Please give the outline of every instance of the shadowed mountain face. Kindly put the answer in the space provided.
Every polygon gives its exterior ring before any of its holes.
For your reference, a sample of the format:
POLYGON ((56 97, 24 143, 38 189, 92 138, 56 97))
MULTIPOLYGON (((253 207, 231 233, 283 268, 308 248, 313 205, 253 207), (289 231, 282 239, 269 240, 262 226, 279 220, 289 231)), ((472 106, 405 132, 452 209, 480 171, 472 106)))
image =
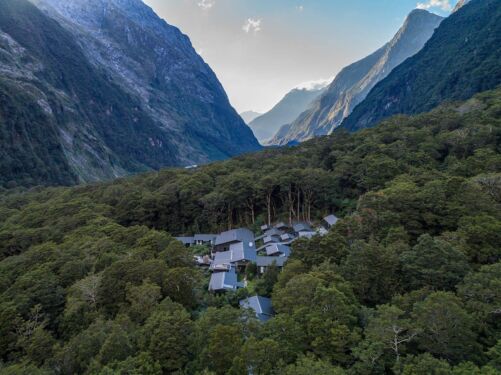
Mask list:
POLYGON ((405 60, 419 51, 429 39, 443 18, 423 10, 416 10, 410 13, 402 27, 391 41, 371 55, 347 67, 341 71, 323 95, 318 98, 310 109, 302 113, 293 123, 282 128, 270 143, 278 145, 284 145, 296 141, 304 141, 316 136, 330 134, 350 114, 354 107, 362 101, 376 84, 383 79, 397 66, 405 60))
POLYGON ((0 3, 0 113, 1 132, 0 185, 68 184, 102 180, 161 167, 201 163, 229 157, 244 152, 259 149, 259 144, 249 129, 230 105, 225 93, 212 71, 194 51, 188 38, 159 18, 139 0, 88 1, 34 1, 39 8, 24 0, 5 0, 0 3))
POLYGON ((249 125, 259 141, 266 144, 268 140, 272 138, 283 125, 291 123, 295 119, 304 111, 308 109, 312 104, 325 90, 325 84, 309 88, 296 88, 292 90, 278 103, 268 112, 252 121, 249 125))
POLYGON ((427 111, 445 101, 467 99, 476 93, 494 88, 501 84, 501 2, 497 0, 473 0, 461 7, 440 25, 433 36, 420 52, 400 65, 384 80, 379 83, 344 122, 342 127, 351 131, 373 126, 382 120, 396 114, 415 114, 427 111))

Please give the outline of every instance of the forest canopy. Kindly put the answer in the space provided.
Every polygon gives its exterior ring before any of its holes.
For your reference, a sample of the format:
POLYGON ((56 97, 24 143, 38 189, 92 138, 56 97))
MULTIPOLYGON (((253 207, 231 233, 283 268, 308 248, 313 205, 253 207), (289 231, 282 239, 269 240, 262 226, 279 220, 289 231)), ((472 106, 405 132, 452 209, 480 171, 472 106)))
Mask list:
POLYGON ((249 370, 256 374, 501 374, 501 89, 480 94, 467 102, 446 104, 429 113, 413 117, 395 116, 376 127, 351 134, 341 132, 290 148, 271 149, 190 170, 169 169, 101 184, 66 188, 36 188, 28 191, 6 190, 0 196, 0 374, 247 374, 249 370), (263 223, 301 220, 315 222, 331 212, 343 218, 325 236, 294 242, 291 259, 280 274, 273 269, 256 282, 260 293, 271 298, 277 316, 262 325, 251 314, 238 308, 238 301, 246 296, 247 290, 217 295, 207 293, 208 275, 193 265, 191 252, 171 236, 206 232, 211 233, 242 226, 257 230, 263 223))

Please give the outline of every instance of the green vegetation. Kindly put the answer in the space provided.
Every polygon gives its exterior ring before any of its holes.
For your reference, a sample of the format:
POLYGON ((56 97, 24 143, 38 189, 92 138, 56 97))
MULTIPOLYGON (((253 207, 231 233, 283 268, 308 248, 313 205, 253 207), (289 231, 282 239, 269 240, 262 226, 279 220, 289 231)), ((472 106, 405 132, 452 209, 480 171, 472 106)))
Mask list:
MULTIPOLYGON (((296 148, 270 150, 191 170, 167 170, 99 185, 70 188, 35 189, 28 192, 5 191, 0 197, 0 373, 8 374, 247 374, 250 368, 256 374, 496 374, 501 373, 501 90, 483 93, 463 104, 449 105, 418 117, 395 117, 377 127, 354 134, 342 133, 308 142, 296 148), (277 315, 263 325, 238 307, 238 300, 248 293, 244 290, 219 296, 207 294, 207 275, 192 265, 192 253, 169 236, 192 232, 212 232, 240 225, 254 227, 269 220, 318 219, 333 210, 344 217, 326 236, 295 242, 291 260, 280 274, 273 267, 264 277, 252 279, 252 289, 271 296, 277 315)), ((246 271, 251 279, 257 271, 250 266, 246 271)))
POLYGON ((428 111, 446 101, 467 99, 479 92, 496 88, 501 82, 501 70, 499 69, 501 58, 501 3, 497 0, 473 1, 443 21, 435 33, 422 50, 394 69, 390 75, 373 89, 366 98, 343 123, 342 127, 351 131, 375 125, 384 119, 397 114, 415 114, 428 111))

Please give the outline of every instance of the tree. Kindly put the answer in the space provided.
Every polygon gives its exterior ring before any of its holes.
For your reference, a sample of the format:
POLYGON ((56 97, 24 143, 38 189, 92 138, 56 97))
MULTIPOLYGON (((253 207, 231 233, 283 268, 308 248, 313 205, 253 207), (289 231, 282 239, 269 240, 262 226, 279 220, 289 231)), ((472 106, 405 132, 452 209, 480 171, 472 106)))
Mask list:
POLYGON ((465 255, 460 251, 444 240, 437 238, 433 238, 429 235, 423 235, 419 239, 417 244, 410 250, 404 252, 401 256, 402 269, 404 278, 407 282, 409 290, 430 287, 436 290, 452 290, 458 282, 460 282, 470 269, 465 255))
POLYGON ((136 286, 132 284, 127 284, 127 296, 126 298, 130 305, 128 309, 128 313, 131 319, 139 324, 143 323, 155 308, 162 297, 161 293, 161 289, 158 285, 151 283, 148 279, 144 280, 142 285, 136 286))
POLYGON ((282 356, 282 350, 279 344, 272 339, 266 338, 259 340, 254 337, 250 337, 245 343, 243 347, 242 346, 241 357, 245 364, 245 368, 253 373, 265 375, 275 374, 278 368, 283 367, 282 356))
POLYGON ((412 357, 406 358, 402 370, 400 370, 400 366, 398 363, 395 367, 395 372, 404 375, 452 375, 452 370, 450 366, 446 361, 435 358, 426 352, 425 354, 416 357, 412 357))
POLYGON ((501 253, 499 250, 501 247, 501 221, 486 214, 470 217, 465 217, 461 219, 458 233, 465 242, 467 254, 471 261, 482 264, 491 264, 501 260, 501 253))
POLYGON ((169 270, 166 275, 164 283, 164 289, 168 297, 175 302, 179 303, 188 308, 194 308, 197 304, 197 290, 199 286, 200 276, 196 269, 186 267, 182 268, 174 268, 169 270))
POLYGON ((355 293, 361 301, 370 306, 374 306, 378 304, 387 302, 399 291, 400 285, 400 281, 398 277, 400 265, 398 255, 389 247, 383 247, 373 241, 369 243, 360 241, 356 241, 351 247, 349 254, 342 266, 342 273, 345 278, 352 283, 355 293))
POLYGON ((187 312, 182 307, 178 307, 172 312, 159 311, 154 313, 147 319, 143 328, 142 328, 138 343, 141 350, 150 353, 155 361, 158 361, 164 371, 169 372, 179 371, 185 366, 189 359, 189 338, 193 330, 193 324, 187 312))
POLYGON ((417 340, 419 346, 422 350, 450 361, 456 363, 464 359, 474 356, 478 349, 476 342, 476 336, 472 329, 473 325, 472 317, 465 311, 460 300, 454 294, 447 292, 436 292, 431 294, 422 302, 416 303, 413 311, 412 316, 421 332, 417 340))
POLYGON ((380 343, 383 348, 392 352, 395 362, 399 363, 401 355, 405 353, 407 346, 415 339, 419 332, 412 324, 410 320, 404 317, 405 312, 394 306, 390 305, 379 305, 374 316, 369 321, 365 333, 367 339, 371 342, 380 343))
POLYGON ((232 365, 234 360, 240 353, 240 349, 243 343, 242 330, 236 325, 222 325, 220 324, 215 327, 209 335, 206 348, 202 356, 206 358, 209 369, 218 374, 224 375, 232 365))
POLYGON ((268 297, 272 295, 271 294, 280 274, 280 271, 275 262, 269 267, 268 267, 262 277, 257 281, 256 286, 256 293, 259 295, 268 297))
POLYGON ((327 361, 325 361, 318 359, 313 356, 300 356, 296 362, 282 369, 279 373, 281 375, 308 375, 312 374, 319 375, 343 375, 347 373, 341 368, 333 366, 327 361))

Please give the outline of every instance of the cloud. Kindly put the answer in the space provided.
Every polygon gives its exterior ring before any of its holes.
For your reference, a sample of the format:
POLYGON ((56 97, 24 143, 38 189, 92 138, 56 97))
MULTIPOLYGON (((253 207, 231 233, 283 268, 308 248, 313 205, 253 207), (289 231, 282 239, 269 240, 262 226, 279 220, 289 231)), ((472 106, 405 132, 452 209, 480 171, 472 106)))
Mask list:
POLYGON ((246 22, 244 24, 242 28, 246 33, 254 32, 255 33, 261 31, 261 27, 262 19, 260 19, 248 18, 246 22))
POLYGON ((298 5, 300 6, 296 6, 296 10, 300 12, 303 12, 304 10, 304 6, 302 5, 298 5))
POLYGON ((328 86, 334 79, 334 77, 329 77, 331 78, 309 81, 300 84, 295 87, 294 88, 294 89, 303 90, 313 91, 314 90, 319 90, 324 88, 328 86))
POLYGON ((216 2, 215 0, 200 0, 197 5, 202 9, 204 10, 208 10, 215 6, 216 2))
POLYGON ((434 8, 438 8, 444 11, 450 11, 452 10, 452 6, 450 2, 450 0, 426 0, 428 1, 418 3, 417 6, 418 9, 423 9, 428 10, 434 8))

